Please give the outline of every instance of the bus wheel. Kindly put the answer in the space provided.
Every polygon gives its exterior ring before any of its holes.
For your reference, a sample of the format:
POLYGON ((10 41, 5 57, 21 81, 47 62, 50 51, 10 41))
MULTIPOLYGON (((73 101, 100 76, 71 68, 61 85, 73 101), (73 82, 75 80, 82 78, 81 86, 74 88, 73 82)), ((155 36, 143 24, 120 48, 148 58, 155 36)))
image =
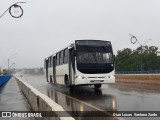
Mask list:
POLYGON ((66 73, 64 78, 65 86, 68 87, 69 87, 69 82, 68 75, 66 73))
POLYGON ((50 83, 52 83, 52 75, 50 75, 50 83))
POLYGON ((70 85, 69 88, 70 92, 72 93, 74 90, 75 85, 74 87, 74 85, 70 85))
POLYGON ((101 88, 101 84, 96 84, 94 85, 96 89, 101 88))

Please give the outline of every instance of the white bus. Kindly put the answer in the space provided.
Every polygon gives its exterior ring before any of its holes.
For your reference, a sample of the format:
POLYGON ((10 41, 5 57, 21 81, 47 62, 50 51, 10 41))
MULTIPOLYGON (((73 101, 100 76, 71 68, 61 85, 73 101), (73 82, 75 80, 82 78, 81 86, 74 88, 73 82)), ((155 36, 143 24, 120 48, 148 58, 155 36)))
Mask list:
POLYGON ((96 89, 97 88, 101 88, 101 84, 111 83, 115 83, 114 70, 114 62, 115 58, 113 54, 112 46, 110 41, 96 40, 75 40, 73 43, 63 49, 48 57, 44 59, 44 66, 45 74, 47 81, 48 82, 56 84, 60 84, 65 85, 71 89, 73 89, 76 84, 76 86, 81 85, 94 85, 96 89))

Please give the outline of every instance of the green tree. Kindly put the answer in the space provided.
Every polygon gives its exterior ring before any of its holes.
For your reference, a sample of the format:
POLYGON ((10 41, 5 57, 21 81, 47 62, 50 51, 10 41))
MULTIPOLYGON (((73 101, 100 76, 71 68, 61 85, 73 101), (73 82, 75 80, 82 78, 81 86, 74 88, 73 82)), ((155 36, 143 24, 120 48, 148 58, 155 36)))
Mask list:
POLYGON ((142 67, 144 71, 153 70, 160 70, 160 56, 157 55, 160 53, 158 50, 158 47, 152 46, 141 46, 139 47, 135 50, 129 49, 131 48, 126 48, 122 50, 120 50, 117 52, 115 65, 116 67, 116 71, 140 71, 141 69, 141 65, 142 63, 142 67), (141 60, 142 58, 142 62, 141 64, 141 60))

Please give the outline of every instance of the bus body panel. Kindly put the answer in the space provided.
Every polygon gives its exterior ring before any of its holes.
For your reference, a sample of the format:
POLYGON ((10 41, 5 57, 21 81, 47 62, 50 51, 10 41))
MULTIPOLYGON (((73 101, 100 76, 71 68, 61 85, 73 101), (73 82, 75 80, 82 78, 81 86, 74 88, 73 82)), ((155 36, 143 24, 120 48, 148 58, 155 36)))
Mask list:
POLYGON ((63 74, 63 77, 66 73, 68 76, 69 73, 68 64, 62 64, 64 65, 57 66, 56 69, 56 75, 59 76, 59 75, 62 76, 63 74))
MULTIPOLYGON (((100 84, 115 83, 115 75, 114 77, 115 73, 115 70, 112 71, 112 72, 100 74, 86 74, 82 73, 78 70, 76 69, 75 73, 75 85, 89 85, 100 84)), ((75 63, 75 68, 78 68, 77 67, 77 66, 75 63)))
POLYGON ((80 72, 77 70, 76 72, 75 85, 81 85, 85 84, 83 85, 87 84, 88 85, 99 84, 114 83, 115 83, 115 80, 114 71, 110 72, 111 73, 99 74, 84 74, 80 72))
MULTIPOLYGON (((77 70, 76 69, 76 74, 73 76, 72 74, 71 78, 69 82, 69 85, 86 85, 101 84, 111 83, 115 83, 114 71, 110 72, 111 73, 99 74, 84 74, 80 72, 77 70)), ((56 67, 57 74, 56 75, 56 83, 59 84, 65 85, 64 80, 64 78, 65 74, 69 75, 69 71, 68 64, 64 64, 66 65, 63 65, 56 67)), ((48 68, 48 71, 49 77, 51 76, 52 78, 53 74, 53 68, 48 68)), ((55 83, 53 79, 52 81, 50 80, 49 80, 50 82, 55 83)))
POLYGON ((64 81, 65 74, 69 75, 67 74, 69 74, 68 65, 69 64, 66 64, 58 66, 56 68, 56 73, 57 71, 56 76, 56 80, 57 84, 63 84, 64 85, 65 84, 64 81))
MULTIPOLYGON (((64 64, 64 65, 57 66, 56 69, 56 75, 54 75, 53 71, 53 68, 52 67, 48 68, 48 73, 49 79, 53 79, 48 81, 52 83, 63 84, 64 86, 64 78, 65 74, 69 75, 69 73, 68 64, 64 64), (54 76, 56 77, 56 80, 54 80, 54 76)), ((46 73, 45 74, 46 76, 46 73)))

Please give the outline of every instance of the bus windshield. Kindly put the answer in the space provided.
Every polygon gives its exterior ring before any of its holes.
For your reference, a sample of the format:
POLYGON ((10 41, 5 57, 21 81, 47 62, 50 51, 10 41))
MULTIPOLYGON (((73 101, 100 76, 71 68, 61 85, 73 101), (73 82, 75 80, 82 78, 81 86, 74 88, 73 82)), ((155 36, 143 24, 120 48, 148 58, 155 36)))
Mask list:
POLYGON ((98 47, 91 47, 85 46, 83 47, 78 48, 77 53, 77 63, 98 63, 96 64, 101 63, 113 63, 113 56, 112 49, 111 51, 109 47, 111 46, 105 47, 104 46, 98 47))
POLYGON ((91 74, 98 73, 108 73, 114 70, 114 59, 113 55, 112 48, 111 46, 101 46, 103 45, 99 46, 95 45, 96 46, 86 45, 82 45, 78 46, 77 44, 76 49, 76 56, 77 68, 80 72, 85 73, 91 74))

